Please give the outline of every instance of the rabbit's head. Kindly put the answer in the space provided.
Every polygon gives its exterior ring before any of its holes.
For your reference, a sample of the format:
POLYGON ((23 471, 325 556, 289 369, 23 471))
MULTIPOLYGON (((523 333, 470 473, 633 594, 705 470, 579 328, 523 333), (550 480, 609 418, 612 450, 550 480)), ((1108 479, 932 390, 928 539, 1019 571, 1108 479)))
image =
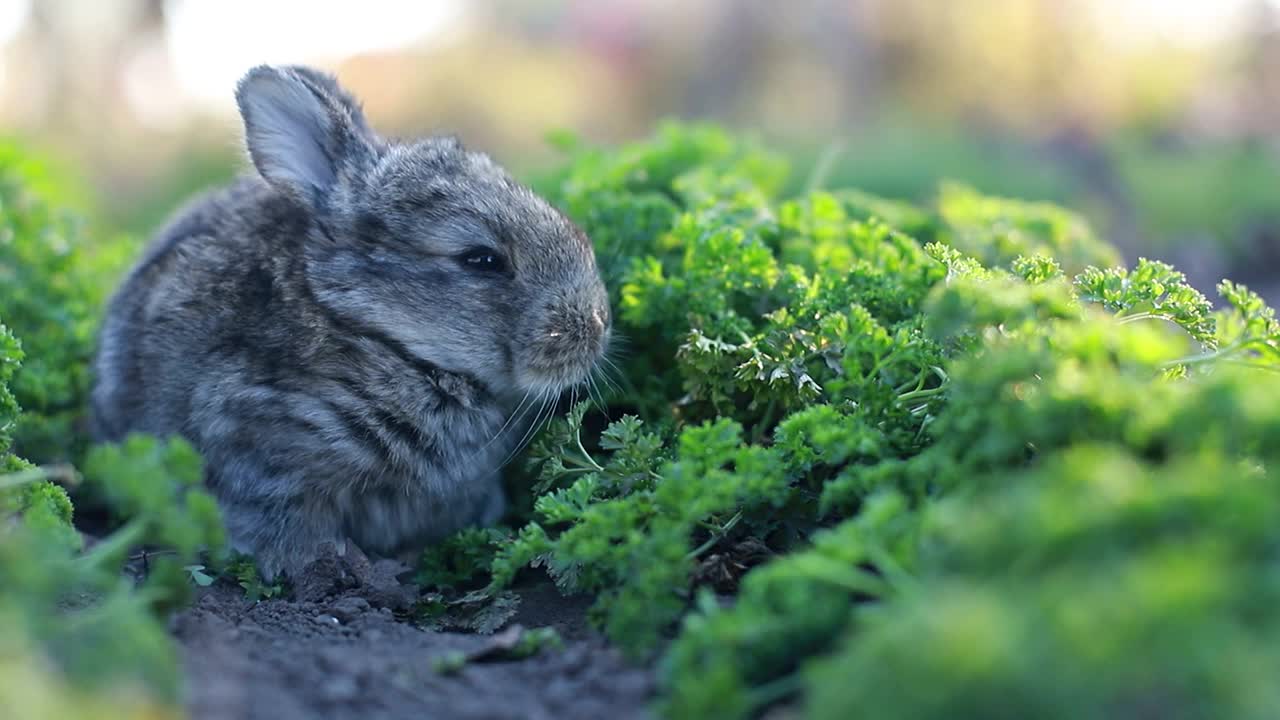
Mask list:
POLYGON ((310 216, 312 230, 301 242, 308 289, 325 310, 359 332, 371 334, 441 369, 474 377, 501 397, 555 393, 586 380, 605 352, 610 332, 609 305, 588 237, 556 209, 516 181, 486 155, 466 150, 452 137, 403 142, 381 138, 370 129, 358 104, 332 77, 307 68, 259 66, 250 71, 237 87, 237 100, 245 125, 249 155, 264 180, 310 216))

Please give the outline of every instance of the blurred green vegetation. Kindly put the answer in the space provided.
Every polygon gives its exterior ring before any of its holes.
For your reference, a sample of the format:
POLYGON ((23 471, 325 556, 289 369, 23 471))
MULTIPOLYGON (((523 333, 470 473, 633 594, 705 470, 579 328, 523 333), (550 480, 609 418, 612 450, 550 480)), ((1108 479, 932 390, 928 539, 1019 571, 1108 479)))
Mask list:
POLYGON ((100 202, 95 214, 105 231, 144 238, 158 231, 171 216, 199 193, 226 183, 240 173, 251 169, 245 154, 200 144, 180 152, 173 163, 164 165, 154 178, 149 178, 144 186, 137 189, 121 202, 100 202))
POLYGON ((788 191, 807 190, 816 178, 822 187, 853 187, 883 196, 923 204, 935 203, 942 180, 960 181, 988 194, 1052 202, 1078 209, 1107 237, 1134 254, 1162 255, 1185 244, 1197 244, 1222 257, 1229 267, 1242 267, 1257 259, 1259 236, 1280 237, 1280 155, 1262 139, 1236 138, 1193 140, 1163 131, 1139 128, 1118 131, 1090 149, 1088 158, 1073 158, 1080 148, 1055 149, 1047 144, 945 124, 928 124, 901 112, 847 139, 818 145, 798 145, 789 155, 810 172, 793 175, 788 191))
POLYGON ((182 567, 206 550, 218 561, 223 532, 215 501, 199 487, 202 480, 201 460, 186 442, 133 436, 121 445, 89 448, 84 423, 95 330, 105 297, 137 247, 130 239, 89 242, 80 221, 59 207, 62 202, 77 204, 79 186, 47 159, 11 142, 0 144, 0 368, 0 706, 8 718, 176 718, 179 681, 175 649, 160 617, 190 597, 190 583, 182 567), (88 542, 73 525, 73 505, 64 486, 88 491, 102 502, 111 520, 104 536, 88 542), (139 586, 123 571, 131 553, 144 545, 161 549, 139 586))
POLYGON ((19 453, 35 462, 78 462, 88 432, 83 423, 90 381, 89 372, 99 311, 119 275, 136 252, 136 243, 126 236, 107 241, 100 237, 90 238, 80 217, 62 208, 86 202, 82 189, 67 171, 42 156, 22 149, 15 141, 0 142, 0 283, 5 288, 0 300, 0 318, 22 342, 26 359, 12 381, 12 390, 23 411, 13 436, 19 453))
POLYGON ((1146 237, 1156 247, 1193 239, 1200 235, 1208 235, 1228 252, 1247 252, 1250 248, 1244 245, 1247 231, 1262 226, 1270 228, 1273 239, 1280 230, 1280 158, 1271 146, 1259 139, 1224 140, 1216 143, 1185 143, 1176 139, 1134 132, 1118 134, 1106 144, 1107 152, 1132 200, 1146 237))
MULTIPOLYGON (((1035 200, 1067 202, 1077 190, 1066 170, 1039 157, 1033 143, 1008 135, 992 135, 985 137, 954 122, 929 122, 915 113, 900 111, 880 116, 846 140, 826 141, 819 145, 798 144, 791 154, 797 166, 815 169, 828 153, 834 158, 820 184, 824 187, 843 188, 850 187, 914 202, 929 202, 941 178, 964 182, 985 192, 1035 200)), ((790 193, 808 189, 813 174, 798 173, 791 179, 790 193)))

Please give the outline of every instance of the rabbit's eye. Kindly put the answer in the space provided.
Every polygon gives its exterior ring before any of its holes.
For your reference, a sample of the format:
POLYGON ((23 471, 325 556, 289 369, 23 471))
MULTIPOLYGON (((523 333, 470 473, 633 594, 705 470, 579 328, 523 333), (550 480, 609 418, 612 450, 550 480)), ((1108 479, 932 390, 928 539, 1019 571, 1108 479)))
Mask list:
POLYGON ((465 266, 474 270, 490 272, 504 272, 507 265, 501 255, 494 251, 483 248, 477 248, 466 253, 460 258, 465 266))

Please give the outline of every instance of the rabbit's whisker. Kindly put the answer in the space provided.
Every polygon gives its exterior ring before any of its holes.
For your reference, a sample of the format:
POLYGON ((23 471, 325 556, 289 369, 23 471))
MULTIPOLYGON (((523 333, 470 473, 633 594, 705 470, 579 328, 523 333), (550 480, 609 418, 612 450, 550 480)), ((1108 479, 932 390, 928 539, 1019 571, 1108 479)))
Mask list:
POLYGON ((604 415, 607 422, 613 422, 608 412, 606 400, 604 395, 595 380, 592 373, 587 376, 587 390, 589 395, 592 395, 593 401, 604 415))
POLYGON ((601 371, 601 377, 614 393, 621 393, 621 389, 615 381, 610 376, 610 370, 617 374, 620 378, 623 374, 621 369, 613 359, 606 355, 602 357, 603 365, 599 366, 601 371))
POLYGON ((511 450, 498 467, 504 467, 523 451, 527 443, 535 437, 542 417, 549 407, 553 407, 550 396, 550 389, 541 390, 539 401, 541 404, 535 414, 533 422, 529 425, 521 439, 511 450))
POLYGON ((480 448, 480 452, 482 452, 499 439, 506 430, 512 426, 512 422, 516 419, 518 415, 522 415, 521 410, 530 397, 530 391, 526 390, 520 402, 507 418, 506 420, 493 437, 480 448))

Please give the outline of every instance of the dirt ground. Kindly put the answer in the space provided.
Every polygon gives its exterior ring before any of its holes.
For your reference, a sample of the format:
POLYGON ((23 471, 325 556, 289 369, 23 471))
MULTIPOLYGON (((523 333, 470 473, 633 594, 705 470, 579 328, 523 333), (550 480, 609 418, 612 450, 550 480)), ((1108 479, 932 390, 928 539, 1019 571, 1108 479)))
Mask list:
POLYGON ((489 635, 430 632, 400 618, 415 590, 396 581, 393 570, 377 565, 354 569, 341 562, 317 561, 295 583, 293 599, 250 602, 236 587, 216 586, 202 590, 198 602, 172 619, 172 629, 182 648, 188 709, 195 720, 328 718, 391 719, 625 719, 650 717, 646 707, 652 696, 652 673, 628 664, 584 623, 584 602, 563 598, 547 583, 520 589, 521 606, 505 632, 489 635), (523 660, 485 658, 515 632, 512 627, 555 627, 564 641, 561 649, 545 650, 523 660), (440 659, 458 652, 478 658, 451 673, 439 670, 440 659))

